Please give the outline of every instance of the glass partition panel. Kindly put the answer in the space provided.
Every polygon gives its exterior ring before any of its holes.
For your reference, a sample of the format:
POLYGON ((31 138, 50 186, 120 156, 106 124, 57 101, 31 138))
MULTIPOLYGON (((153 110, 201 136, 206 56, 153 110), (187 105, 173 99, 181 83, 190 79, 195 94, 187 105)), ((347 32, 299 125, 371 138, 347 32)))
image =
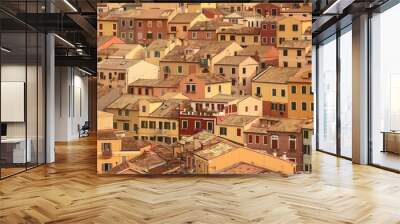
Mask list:
POLYGON ((2 131, 1 144, 1 169, 2 178, 26 170, 26 162, 31 162, 31 153, 29 145, 26 140, 27 129, 26 120, 26 82, 27 68, 26 63, 27 55, 26 40, 26 32, 2 32, 1 37, 1 87, 1 104, 0 108, 1 112, 1 127, 2 131))
POLYGON ((341 31, 340 42, 340 102, 340 122, 341 132, 340 130, 341 156, 352 158, 352 33, 351 26, 349 26, 341 31))
POLYGON ((398 42, 400 38, 400 34, 397 29, 392 28, 398 26, 398 21, 400 21, 400 5, 397 5, 380 14, 374 15, 371 20, 372 37, 371 56, 372 64, 371 81, 371 121, 372 159, 372 163, 381 166, 396 170, 400 170, 400 102, 399 98, 400 94, 400 69, 398 57, 398 53, 400 49, 398 42))
POLYGON ((318 129, 318 149, 324 151, 331 153, 336 153, 336 83, 336 37, 334 35, 323 43, 319 45, 318 52, 318 113, 318 117, 317 121, 318 129))

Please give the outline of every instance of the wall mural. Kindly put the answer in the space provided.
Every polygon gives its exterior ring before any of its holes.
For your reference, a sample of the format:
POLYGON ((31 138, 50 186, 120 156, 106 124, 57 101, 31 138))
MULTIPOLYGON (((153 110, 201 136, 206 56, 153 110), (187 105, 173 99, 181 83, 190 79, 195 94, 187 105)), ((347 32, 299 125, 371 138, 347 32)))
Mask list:
POLYGON ((313 91, 311 83, 311 4, 278 3, 145 3, 141 4, 123 3, 98 3, 98 15, 97 39, 98 45, 98 113, 97 172, 103 174, 253 174, 278 173, 284 176, 311 172, 311 148, 313 136, 313 91))

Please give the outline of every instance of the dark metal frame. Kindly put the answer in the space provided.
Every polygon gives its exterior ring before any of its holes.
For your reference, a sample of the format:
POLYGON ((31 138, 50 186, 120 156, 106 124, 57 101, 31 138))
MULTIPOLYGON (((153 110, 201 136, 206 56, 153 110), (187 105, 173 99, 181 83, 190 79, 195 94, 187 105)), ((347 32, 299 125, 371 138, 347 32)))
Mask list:
POLYGON ((341 75, 340 54, 340 37, 344 34, 343 30, 347 29, 352 23, 346 25, 342 28, 338 23, 334 25, 336 30, 335 32, 323 39, 319 41, 319 42, 316 46, 316 54, 315 52, 316 58, 315 62, 316 64, 316 93, 317 91, 316 100, 316 143, 316 150, 324 153, 342 158, 349 160, 352 160, 352 158, 342 155, 341 150, 341 118, 340 114, 341 110, 340 105, 341 101, 340 92, 341 91, 340 86, 341 75), (323 149, 320 149, 319 144, 319 127, 318 122, 319 118, 318 113, 319 115, 319 65, 318 60, 319 62, 319 56, 318 51, 320 43, 327 41, 327 40, 333 36, 335 36, 334 40, 330 41, 336 41, 336 62, 335 60, 336 66, 336 153, 329 152, 323 149))

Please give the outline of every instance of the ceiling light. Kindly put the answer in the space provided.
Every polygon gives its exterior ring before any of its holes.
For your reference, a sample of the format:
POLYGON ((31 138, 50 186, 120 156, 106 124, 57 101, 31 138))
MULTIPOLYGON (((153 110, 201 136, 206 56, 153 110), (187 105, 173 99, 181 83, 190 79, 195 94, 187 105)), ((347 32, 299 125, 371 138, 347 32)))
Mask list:
POLYGON ((0 50, 6 52, 6 53, 10 53, 12 51, 6 48, 2 47, 1 46, 0 50))
POLYGON ((58 39, 62 41, 66 44, 73 48, 75 48, 75 45, 65 39, 57 34, 54 34, 54 36, 58 38, 58 39))
POLYGON ((74 12, 78 12, 78 11, 68 0, 64 0, 64 3, 68 5, 74 12))

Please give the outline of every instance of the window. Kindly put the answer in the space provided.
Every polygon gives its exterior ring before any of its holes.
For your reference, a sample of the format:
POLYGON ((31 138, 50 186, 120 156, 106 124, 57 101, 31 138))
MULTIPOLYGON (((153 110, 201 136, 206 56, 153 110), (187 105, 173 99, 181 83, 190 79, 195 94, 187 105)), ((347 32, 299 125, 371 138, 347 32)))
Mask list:
POLYGON ((161 129, 162 131, 163 127, 163 122, 159 121, 159 126, 158 124, 159 129, 161 129))
POLYGON ((234 78, 232 78, 231 82, 233 87, 234 86, 236 85, 236 79, 234 78))
POLYGON ((147 35, 147 39, 153 39, 153 37, 152 32, 148 32, 147 35))
POLYGON ((132 27, 133 27, 133 20, 130 20, 129 22, 129 26, 132 27))
POLYGON ((103 163, 102 166, 102 171, 105 172, 109 172, 112 168, 112 164, 110 163, 103 163))
POLYGON ((195 121, 195 129, 200 129, 201 127, 201 122, 199 121, 195 121))
POLYGON ((248 106, 245 107, 245 112, 248 112, 248 106))
POLYGON ((285 90, 283 89, 281 89, 281 96, 284 97, 285 97, 286 93, 285 95, 285 90))
POLYGON ((279 24, 279 31, 285 31, 285 25, 281 24, 280 26, 279 24))
POLYGON ((246 68, 242 68, 242 73, 245 74, 246 74, 246 68))
POLYGON ((103 24, 101 22, 99 25, 99 30, 102 30, 103 28, 103 24))
POLYGON ((207 121, 207 130, 209 131, 213 131, 213 122, 211 121, 207 121))
POLYGON ((125 112, 125 116, 129 116, 129 111, 127 110, 123 111, 125 112))
POLYGON ((171 26, 171 32, 176 32, 176 26, 171 26))
POLYGON ((276 96, 276 89, 272 89, 272 96, 276 96))
POLYGON ((183 26, 183 31, 186 32, 187 30, 187 26, 183 26))
POLYGON ((157 39, 162 39, 162 33, 158 32, 157 35, 157 39))
POLYGON ((164 122, 164 129, 169 130, 171 129, 171 125, 170 122, 164 122))
POLYGON ((146 112, 146 106, 142 106, 142 112, 146 112))
POLYGON ((183 71, 183 67, 181 66, 176 67, 178 68, 177 71, 178 69, 178 73, 182 73, 183 71))
POLYGON ((150 28, 152 27, 152 21, 147 21, 147 27, 150 28))
POLYGON ((117 122, 113 122, 113 127, 114 129, 118 129, 118 123, 117 122))
POLYGON ((297 24, 293 24, 292 27, 293 32, 294 31, 298 31, 298 25, 297 24))
POLYGON ((121 37, 122 39, 126 39, 126 33, 125 32, 121 32, 121 37))
POLYGON ((296 137, 294 136, 289 136, 289 150, 291 151, 295 151, 296 149, 296 137))
POLYGON ((225 127, 220 127, 220 135, 225 135, 226 137, 227 133, 227 128, 225 127))
POLYGON ((272 103, 271 104, 271 111, 275 111, 277 108, 276 109, 276 104, 272 103))
POLYGON ((268 144, 268 136, 264 135, 266 136, 263 136, 263 144, 266 145, 268 144))
POLYGON ((129 123, 123 123, 123 130, 128 131, 129 131, 129 123))
POLYGON ((268 41, 267 37, 262 37, 262 42, 263 44, 267 44, 268 42, 268 41))
POLYGON ((296 102, 291 102, 291 110, 296 110, 297 105, 296 102))
POLYGON ((283 63, 283 67, 288 67, 288 62, 284 61, 283 63))
POLYGON ((148 122, 146 121, 141 121, 141 128, 148 128, 148 122))
POLYGON ((303 67, 301 65, 301 62, 297 62, 297 67, 299 68, 303 67))
POLYGON ((261 136, 257 135, 255 137, 255 143, 258 144, 260 143, 260 137, 261 136))
POLYGON ((261 88, 260 87, 256 87, 256 96, 260 96, 261 94, 261 88))
POLYGON ((318 105, 318 115, 319 119, 316 120, 318 129, 317 142, 318 140, 319 149, 325 151, 336 154, 337 145, 336 144, 336 132, 337 134, 336 125, 336 98, 337 94, 336 89, 336 47, 336 37, 334 34, 331 38, 319 45, 318 52, 318 73, 317 71, 318 79, 318 90, 319 96, 318 105))
POLYGON ((219 93, 223 92, 222 91, 222 86, 220 84, 218 87, 219 93))
POLYGON ((129 39, 133 40, 133 33, 131 32, 129 32, 129 39))
POLYGON ((289 50, 285 49, 283 51, 283 56, 288 56, 288 51, 289 50))
POLYGON ((307 131, 303 131, 303 138, 305 139, 309 139, 309 132, 307 131))
POLYGON ((141 28, 142 26, 142 22, 140 21, 137 22, 137 27, 141 28))
POLYGON ((258 106, 256 104, 254 107, 254 111, 258 111, 258 106))
POLYGON ((195 93, 196 91, 196 85, 194 84, 187 84, 186 87, 186 93, 195 93))
POLYGON ((252 135, 248 135, 248 144, 252 144, 253 142, 253 136, 252 135))
POLYGON ((241 136, 241 128, 237 128, 237 136, 241 136))
POLYGON ((271 30, 275 30, 276 28, 275 24, 271 24, 271 30))
POLYGON ((118 73, 118 80, 125 80, 125 73, 118 73))
POLYGON ((102 143, 102 153, 111 153, 112 151, 111 147, 111 143, 102 143))
POLYGON ((149 121, 149 128, 152 129, 156 129, 156 122, 154 121, 149 121))
POLYGON ((232 74, 236 74, 236 69, 235 68, 231 68, 231 70, 232 74))
POLYGON ((242 81, 242 85, 245 86, 246 86, 246 78, 243 78, 242 81))
POLYGON ((306 111, 307 109, 307 103, 306 102, 302 102, 302 111, 306 111))
POLYGON ((279 39, 279 44, 282 44, 285 40, 285 38, 281 37, 279 39))
POLYGON ((306 86, 302 86, 302 94, 306 94, 307 93, 307 89, 306 86))
MULTIPOLYGON (((230 35, 230 39, 231 41, 235 41, 235 36, 234 35, 230 35)), ((242 42, 243 42, 243 41, 242 40, 242 42)))
POLYGON ((225 35, 221 35, 220 38, 220 40, 225 41, 226 39, 225 35))
POLYGON ((254 36, 253 38, 253 42, 256 43, 258 43, 258 36, 254 36))
POLYGON ((154 57, 159 58, 160 58, 160 51, 154 51, 154 57))
POLYGON ((291 86, 291 92, 292 94, 296 94, 296 89, 297 91, 296 86, 291 86))
POLYGON ((174 122, 172 122, 172 130, 176 130, 176 123, 174 122))
POLYGON ((276 16, 277 14, 277 9, 271 9, 271 14, 272 16, 276 16))
POLYGON ((188 120, 182 120, 182 129, 187 129, 188 127, 188 120))
POLYGON ((163 26, 163 22, 161 21, 157 21, 157 26, 158 28, 162 28, 163 26))
POLYGON ((192 39, 197 39, 197 32, 192 32, 192 39))
POLYGON ((267 24, 263 24, 262 27, 264 30, 267 30, 267 24))
POLYGON ((297 50, 297 56, 301 56, 302 55, 302 51, 301 50, 297 50))
POLYGON ((285 104, 279 104, 279 108, 280 112, 285 112, 285 104))
POLYGON ((279 137, 276 135, 272 135, 271 138, 271 148, 274 149, 278 149, 279 145, 278 140, 279 142, 279 137))

